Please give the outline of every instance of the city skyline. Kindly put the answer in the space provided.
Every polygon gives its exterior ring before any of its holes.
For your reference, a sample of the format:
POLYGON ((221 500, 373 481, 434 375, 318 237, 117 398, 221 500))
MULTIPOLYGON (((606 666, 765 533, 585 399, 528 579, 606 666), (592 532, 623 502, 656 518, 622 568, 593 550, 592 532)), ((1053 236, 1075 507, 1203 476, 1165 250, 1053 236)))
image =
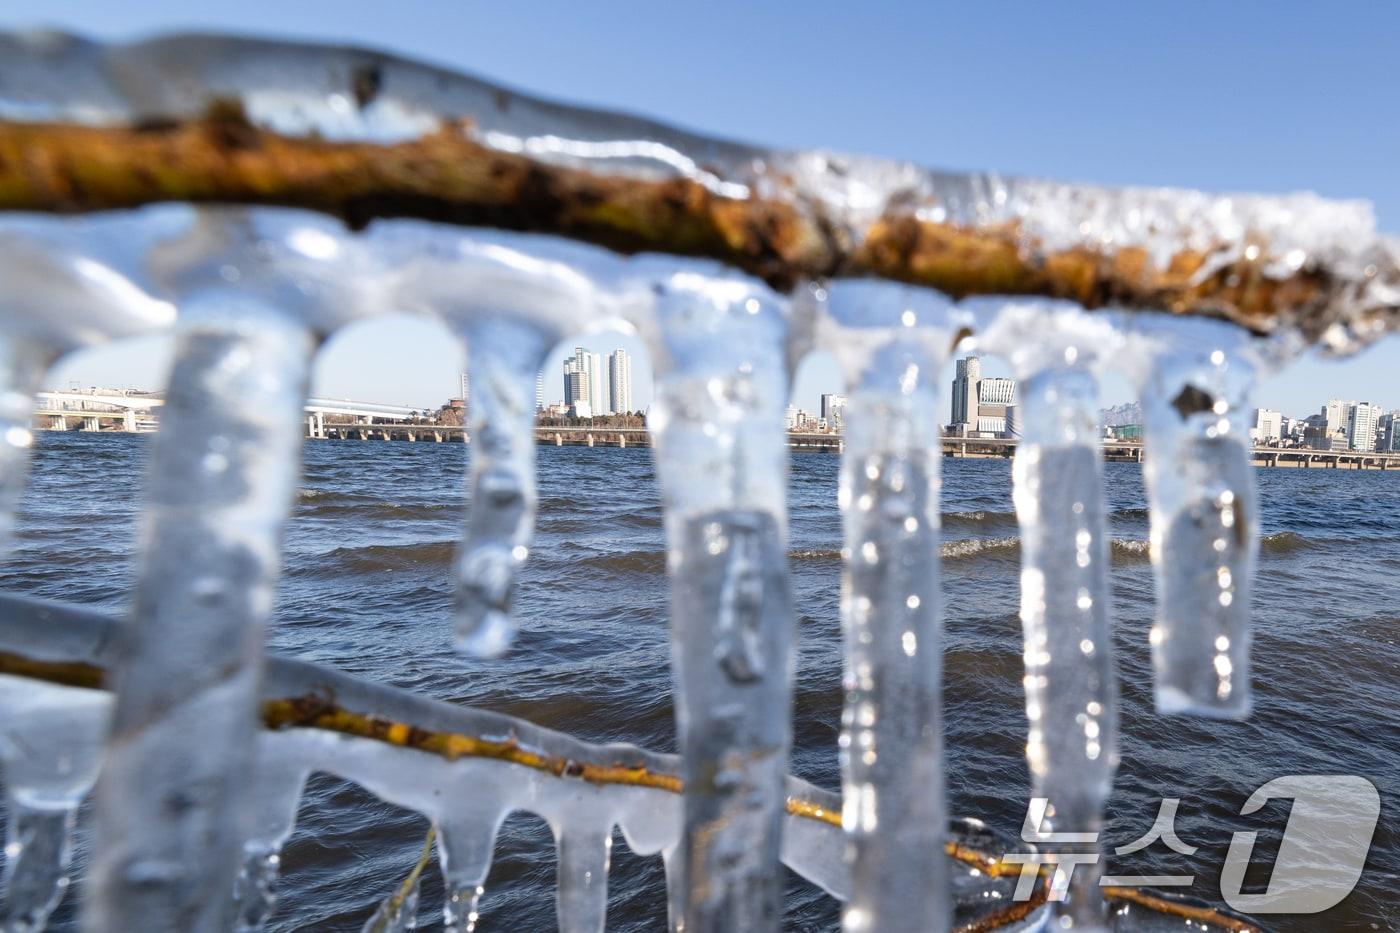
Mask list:
MULTIPOLYGON (((455 352, 456 344, 440 324, 421 318, 394 315, 386 319, 357 325, 333 337, 316 357, 310 394, 315 397, 356 399, 417 407, 434 407, 457 395, 465 360, 455 352), (376 341, 403 341, 432 354, 442 370, 414 383, 398 380, 403 389, 359 383, 355 372, 343 365, 344 344, 372 326, 376 341)), ((1355 371, 1344 361, 1318 359, 1305 374, 1299 366, 1263 380, 1253 394, 1252 407, 1279 411, 1290 418, 1307 417, 1332 398, 1375 403, 1384 413, 1400 408, 1400 386, 1375 392, 1370 379, 1346 378, 1355 371)), ((44 381, 47 389, 78 385, 118 386, 144 391, 161 392, 170 356, 170 339, 150 336, 109 346, 77 351, 59 362, 44 381)), ((817 413, 823 394, 843 394, 848 390, 837 374, 822 365, 824 352, 813 354, 798 365, 788 402, 797 408, 817 413)), ((633 410, 646 410, 652 401, 653 371, 645 345, 633 335, 609 330, 586 338, 587 342, 627 351, 631 370, 633 410)), ((575 350, 580 341, 562 342, 551 352, 542 371, 542 400, 546 405, 563 400, 562 364, 575 350)), ((1126 381, 1111 375, 1102 382, 1100 402, 1103 409, 1137 402, 1137 396, 1126 381)), ((1009 378, 1009 367, 998 356, 978 354, 987 378, 1009 378)), ((939 382, 948 383, 955 378, 956 359, 949 361, 939 382)), ((950 386, 941 385, 946 410, 950 386)), ((1380 351, 1375 346, 1362 355, 1373 355, 1380 351)))

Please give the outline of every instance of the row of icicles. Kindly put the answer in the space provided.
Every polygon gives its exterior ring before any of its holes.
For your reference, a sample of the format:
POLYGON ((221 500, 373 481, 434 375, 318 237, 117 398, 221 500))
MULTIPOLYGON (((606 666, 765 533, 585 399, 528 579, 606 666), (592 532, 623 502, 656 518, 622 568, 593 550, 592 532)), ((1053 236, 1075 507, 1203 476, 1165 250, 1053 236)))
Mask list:
MULTIPOLYGON (((1096 831, 1116 763, 1116 707, 1097 416, 1099 377, 1112 370, 1132 378, 1143 396, 1158 615, 1151 633, 1159 710, 1236 717, 1248 713, 1248 591, 1255 551, 1255 514, 1243 413, 1257 361, 1246 334, 1224 324, 1082 310, 1059 302, 984 300, 959 304, 920 288, 857 279, 803 287, 791 297, 716 265, 667 257, 626 258, 557 240, 394 222, 351 236, 326 219, 294 211, 168 207, 95 219, 9 219, 0 230, 5 393, 0 434, 0 513, 7 531, 23 484, 32 393, 59 354, 99 340, 173 328, 177 345, 153 461, 131 628, 115 672, 111 733, 96 790, 96 855, 88 929, 227 929, 230 874, 244 843, 236 816, 254 805, 252 710, 279 565, 280 534, 299 478, 302 407, 318 342, 350 320, 389 309, 435 315, 464 340, 472 378, 470 507, 458 564, 456 645, 474 656, 497 656, 511 645, 514 578, 528 555, 536 505, 533 386, 550 347, 579 330, 627 327, 644 339, 657 370, 650 418, 669 538, 676 711, 686 790, 680 839, 669 860, 674 927, 691 931, 778 928, 793 642, 785 542, 786 448, 782 422, 793 362, 815 347, 832 351, 844 371, 849 397, 840 496, 845 522, 843 786, 853 872, 845 928, 888 931, 940 929, 949 917, 941 745, 938 390, 955 347, 1003 355, 1016 373, 1020 394, 1014 496, 1021 534, 1029 761, 1036 795, 1050 798, 1048 830, 1096 831), (218 754, 190 754, 189 736, 218 754)), ((1061 912, 1076 929, 1108 925, 1093 871, 1079 872, 1061 912)))

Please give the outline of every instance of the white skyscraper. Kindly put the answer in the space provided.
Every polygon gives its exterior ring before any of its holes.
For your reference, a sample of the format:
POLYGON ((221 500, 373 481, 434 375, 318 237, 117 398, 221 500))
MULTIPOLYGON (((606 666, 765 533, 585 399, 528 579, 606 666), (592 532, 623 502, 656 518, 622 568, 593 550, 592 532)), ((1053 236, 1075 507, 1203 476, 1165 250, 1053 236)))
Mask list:
POLYGON ((1282 416, 1279 411, 1263 409, 1255 409, 1255 418, 1254 425, 1250 430, 1251 439, 1260 444, 1276 443, 1281 441, 1283 435, 1282 422, 1282 416))
POLYGON ((1379 406, 1366 402, 1357 402, 1351 408, 1347 429, 1348 442, 1352 450, 1369 452, 1374 450, 1378 423, 1381 413, 1379 406))
POLYGON ((634 411, 633 400, 630 357, 624 349, 618 348, 608 357, 609 407, 612 414, 628 413, 634 411))
POLYGON ((1348 409, 1352 404, 1339 399, 1330 399, 1320 412, 1325 420, 1326 430, 1330 433, 1339 430, 1348 431, 1349 414, 1348 409))
POLYGON ((954 425, 975 425, 978 417, 978 386, 981 376, 980 359, 974 356, 958 360, 955 365, 955 377, 953 381, 951 414, 950 423, 954 425))
POLYGON ((537 376, 535 398, 535 409, 537 413, 544 410, 544 391, 543 389, 544 375, 542 370, 537 376))

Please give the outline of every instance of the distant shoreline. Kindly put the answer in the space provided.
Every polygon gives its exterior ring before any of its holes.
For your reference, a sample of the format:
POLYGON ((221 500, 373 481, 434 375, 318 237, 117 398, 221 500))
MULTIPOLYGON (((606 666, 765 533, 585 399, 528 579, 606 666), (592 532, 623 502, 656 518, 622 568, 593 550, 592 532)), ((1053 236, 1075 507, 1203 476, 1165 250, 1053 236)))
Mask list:
MULTIPOLYGON (((1307 448, 1256 447, 1252 448, 1251 465, 1259 467, 1294 469, 1342 469, 1400 473, 1400 452, 1324 451, 1307 448)), ((398 422, 382 424, 323 424, 316 435, 307 428, 306 439, 337 441, 455 442, 467 430, 460 426, 398 422)), ((536 426, 535 437, 538 446, 578 446, 608 448, 652 447, 649 431, 643 428, 536 426)), ((942 452, 946 459, 1012 459, 1018 444, 1016 439, 943 437, 942 452)), ((839 453, 844 450, 844 434, 787 432, 787 447, 796 452, 839 453)), ((1142 463, 1147 447, 1140 441, 1105 440, 1102 444, 1104 462, 1142 463)), ((87 431, 67 433, 103 434, 155 433, 148 431, 87 431)))

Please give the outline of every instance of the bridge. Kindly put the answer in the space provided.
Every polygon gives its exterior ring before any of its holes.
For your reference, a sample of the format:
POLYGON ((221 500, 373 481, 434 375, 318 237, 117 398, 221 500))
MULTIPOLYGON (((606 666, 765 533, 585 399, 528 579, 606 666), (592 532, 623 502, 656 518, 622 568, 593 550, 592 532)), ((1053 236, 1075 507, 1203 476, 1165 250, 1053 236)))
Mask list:
MULTIPOLYGON (((467 427, 434 423, 426 417, 432 406, 416 408, 344 399, 310 398, 305 406, 307 438, 341 440, 383 440, 440 442, 470 440, 467 427)), ((39 392, 34 416, 37 427, 54 430, 147 432, 157 429, 156 413, 165 400, 154 395, 73 391, 39 392)), ((1259 467, 1388 470, 1400 470, 1400 452, 1327 451, 1304 448, 1255 447, 1252 452, 1252 464, 1259 467)), ((534 430, 537 445, 604 447, 650 447, 652 438, 647 428, 583 425, 540 425, 534 430)), ((943 437, 944 457, 982 459, 1011 459, 1018 443, 1014 438, 943 437)), ((787 445, 796 452, 840 452, 845 448, 842 434, 796 431, 787 433, 787 445)), ((1104 459, 1111 462, 1142 462, 1144 447, 1141 441, 1105 439, 1102 446, 1104 459)))
MULTIPOLYGON (((37 393, 33 415, 36 427, 49 430, 148 432, 158 428, 157 410, 166 403, 160 395, 132 392, 106 392, 99 390, 57 390, 37 393)), ((321 436, 318 426, 324 424, 326 416, 354 419, 354 424, 370 424, 377 420, 408 423, 409 419, 434 409, 430 405, 417 408, 345 399, 309 398, 304 408, 308 417, 308 436, 321 436)))
MULTIPOLYGON (((1324 451, 1305 448, 1255 447, 1252 452, 1252 465, 1263 467, 1389 470, 1400 471, 1400 452, 1324 451)), ((366 424, 324 424, 322 433, 307 436, 329 439, 428 441, 433 442, 470 440, 467 428, 419 422, 395 422, 366 424)), ((541 426, 534 428, 536 444, 548 446, 626 447, 650 447, 651 439, 648 429, 599 426, 541 426)), ((1013 438, 969 438, 948 436, 941 439, 944 457, 960 459, 1010 459, 1015 453, 1018 441, 1013 438)), ((787 432, 788 446, 795 451, 838 452, 845 450, 842 434, 815 432, 787 432)), ((1107 439, 1102 443, 1103 458, 1110 462, 1142 462, 1145 448, 1142 442, 1107 439)))

